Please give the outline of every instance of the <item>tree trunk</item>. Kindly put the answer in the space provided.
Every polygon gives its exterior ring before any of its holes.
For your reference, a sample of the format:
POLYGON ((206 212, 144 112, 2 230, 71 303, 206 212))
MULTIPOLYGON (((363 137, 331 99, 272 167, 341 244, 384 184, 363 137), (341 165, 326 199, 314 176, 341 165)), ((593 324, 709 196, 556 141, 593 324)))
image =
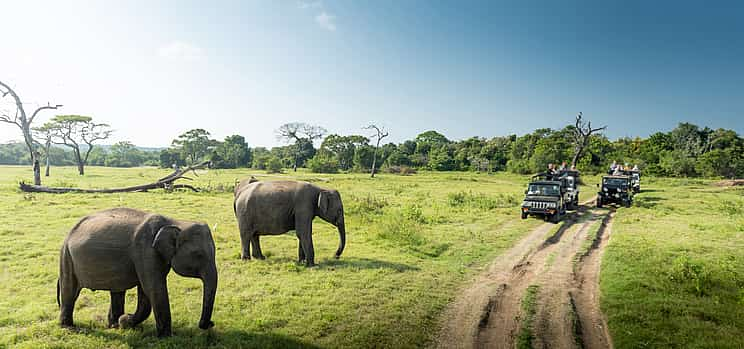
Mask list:
POLYGON ((377 151, 376 149, 373 155, 373 160, 371 172, 371 178, 374 178, 375 173, 376 159, 376 155, 377 151))
POLYGON ((79 151, 79 149, 74 149, 74 151, 76 159, 79 175, 84 175, 84 166, 81 155, 79 151))
POLYGON ((48 141, 46 144, 46 151, 45 149, 46 156, 46 160, 45 177, 49 177, 50 175, 50 152, 49 154, 50 148, 50 144, 48 141))
POLYGON ((35 185, 41 185, 41 183, 40 166, 38 158, 34 155, 33 164, 34 181, 35 185))

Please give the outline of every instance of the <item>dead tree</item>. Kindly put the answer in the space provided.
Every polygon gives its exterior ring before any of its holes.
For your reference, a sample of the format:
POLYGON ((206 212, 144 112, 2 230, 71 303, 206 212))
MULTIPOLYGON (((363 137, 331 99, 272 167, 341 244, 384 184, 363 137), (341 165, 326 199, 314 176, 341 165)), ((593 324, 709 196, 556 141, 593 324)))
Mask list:
POLYGON ((308 142, 311 146, 313 141, 320 138, 328 132, 323 127, 306 124, 304 123, 294 122, 282 125, 279 129, 276 130, 276 134, 278 138, 289 143, 294 141, 294 161, 293 168, 296 173, 297 170, 301 149, 303 142, 308 142))
POLYGON ((41 175, 38 166, 38 157, 35 148, 36 144, 31 131, 31 125, 38 114, 43 110, 60 108, 63 105, 53 105, 49 104, 39 107, 32 113, 30 118, 27 116, 21 100, 14 90, 6 84, 0 81, 0 98, 4 98, 8 95, 12 96, 15 107, 15 111, 10 111, 0 110, 0 122, 10 123, 19 127, 23 134, 25 143, 28 149, 32 166, 34 170, 34 185, 41 185, 41 175))
POLYGON ((183 169, 177 169, 169 175, 159 179, 155 182, 146 184, 121 188, 101 189, 68 188, 62 187, 48 187, 37 185, 30 185, 23 182, 20 183, 20 189, 25 192, 44 193, 109 193, 132 192, 144 192, 155 189, 164 189, 168 191, 176 189, 188 189, 196 192, 200 191, 199 189, 187 184, 174 184, 175 181, 180 179, 193 180, 185 175, 191 172, 196 176, 198 176, 195 170, 204 168, 210 165, 211 161, 206 161, 199 164, 190 166, 183 169))
POLYGON ((592 134, 598 131, 605 130, 607 126, 596 128, 592 128, 590 120, 586 122, 582 120, 582 113, 579 112, 576 118, 575 127, 573 131, 574 145, 574 154, 571 163, 572 167, 576 166, 578 161, 589 144, 590 138, 592 134))
POLYGON ((375 139, 376 139, 376 144, 375 149, 373 153, 373 160, 371 172, 371 178, 374 178, 376 171, 376 159, 379 148, 380 143, 382 139, 388 136, 390 134, 383 128, 377 126, 373 124, 368 125, 365 129, 373 130, 377 133, 369 137, 375 139))

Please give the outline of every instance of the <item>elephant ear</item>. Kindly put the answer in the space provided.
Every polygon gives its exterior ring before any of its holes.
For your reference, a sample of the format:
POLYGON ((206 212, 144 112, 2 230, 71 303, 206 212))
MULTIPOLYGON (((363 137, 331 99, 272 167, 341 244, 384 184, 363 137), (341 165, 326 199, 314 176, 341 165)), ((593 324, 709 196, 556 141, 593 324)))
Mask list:
POLYGON ((152 246, 166 261, 170 262, 175 255, 178 245, 178 240, 181 230, 177 227, 173 225, 167 225, 160 228, 156 234, 152 244, 152 246))
POLYGON ((321 216, 323 217, 327 216, 329 204, 330 204, 330 196, 328 191, 322 190, 319 195, 318 200, 318 208, 321 216))

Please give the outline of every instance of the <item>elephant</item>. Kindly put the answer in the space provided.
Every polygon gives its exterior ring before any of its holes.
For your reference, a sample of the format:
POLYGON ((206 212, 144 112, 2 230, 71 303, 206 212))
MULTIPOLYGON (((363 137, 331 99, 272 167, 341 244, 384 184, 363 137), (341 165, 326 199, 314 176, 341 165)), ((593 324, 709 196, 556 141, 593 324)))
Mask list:
POLYGON ((216 291, 218 275, 215 260, 215 245, 208 224, 176 220, 159 215, 128 208, 115 208, 91 214, 81 219, 67 235, 60 252, 60 273, 57 285, 57 301, 60 308, 60 324, 64 327, 72 327, 74 305, 82 288, 110 291, 111 304, 108 315, 108 326, 125 328, 134 327, 146 319, 152 310, 155 318, 158 337, 171 336, 171 317, 166 277, 172 268, 178 275, 201 279, 203 284, 202 312, 198 326, 205 330, 215 325, 211 320, 216 291), (124 314, 125 291, 137 286, 137 306, 134 314, 124 314))
POLYGON ((251 258, 264 259, 259 240, 259 235, 279 235, 295 229, 298 240, 298 263, 304 262, 309 267, 315 265, 315 256, 312 238, 312 220, 317 216, 337 227, 340 239, 339 246, 334 256, 339 259, 345 247, 346 234, 343 206, 340 194, 337 190, 324 189, 308 182, 294 181, 259 181, 252 178, 243 180, 235 187, 234 210, 238 223, 242 248, 241 257, 246 260, 251 258))

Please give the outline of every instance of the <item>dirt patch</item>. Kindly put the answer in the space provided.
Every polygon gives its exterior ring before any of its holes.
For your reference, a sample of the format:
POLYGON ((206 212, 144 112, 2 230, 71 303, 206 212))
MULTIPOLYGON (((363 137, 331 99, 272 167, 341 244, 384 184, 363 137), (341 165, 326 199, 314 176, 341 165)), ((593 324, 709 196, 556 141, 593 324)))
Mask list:
POLYGON ((742 186, 744 186, 744 179, 737 179, 735 180, 724 180, 717 182, 713 183, 713 185, 721 187, 742 186))
POLYGON ((513 247, 495 260, 484 273, 478 276, 473 284, 464 290, 447 311, 437 343, 438 348, 514 348, 523 323, 522 302, 529 286, 538 286, 535 316, 532 323, 532 328, 526 329, 534 337, 533 346, 537 348, 611 348, 611 342, 598 304, 599 261, 609 235, 609 222, 611 218, 606 210, 584 208, 569 216, 559 233, 545 238, 553 225, 546 223, 535 229, 513 247), (594 222, 601 219, 603 223, 595 236, 591 228, 594 222), (594 240, 587 252, 581 251, 587 240, 594 240))

